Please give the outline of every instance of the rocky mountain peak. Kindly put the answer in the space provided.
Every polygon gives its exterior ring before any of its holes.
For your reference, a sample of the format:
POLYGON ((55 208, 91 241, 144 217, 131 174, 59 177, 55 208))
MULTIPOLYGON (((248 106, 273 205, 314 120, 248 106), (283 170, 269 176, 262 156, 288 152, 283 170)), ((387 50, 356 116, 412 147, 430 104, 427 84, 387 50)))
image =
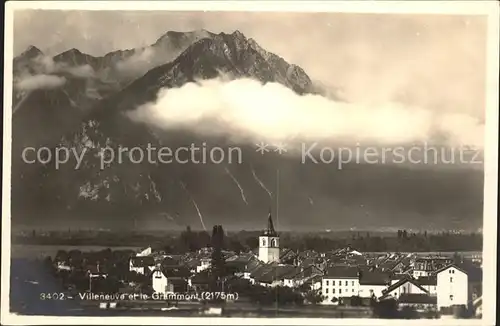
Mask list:
POLYGON ((43 53, 40 49, 33 45, 31 45, 27 47, 27 48, 24 52, 19 55, 19 57, 23 57, 28 59, 32 59, 37 57, 38 56, 43 55, 43 53))
POLYGON ((155 47, 178 48, 182 48, 183 50, 188 46, 195 42, 204 38, 208 38, 213 37, 214 34, 209 32, 203 29, 184 32, 168 31, 157 40, 152 46, 155 47))

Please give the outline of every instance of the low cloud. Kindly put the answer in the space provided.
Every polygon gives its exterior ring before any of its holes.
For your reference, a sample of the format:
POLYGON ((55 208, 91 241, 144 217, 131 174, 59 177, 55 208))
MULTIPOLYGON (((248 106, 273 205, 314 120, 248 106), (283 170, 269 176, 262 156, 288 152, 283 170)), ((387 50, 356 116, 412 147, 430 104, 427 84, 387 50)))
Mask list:
POLYGON ((75 77, 84 78, 90 78, 95 77, 95 72, 93 68, 89 65, 87 63, 87 65, 65 68, 66 71, 75 77))
POLYGON ((21 90, 48 89, 53 89, 63 86, 67 81, 65 77, 56 75, 57 74, 68 74, 76 78, 92 78, 96 75, 94 69, 89 65, 75 66, 71 66, 65 63, 59 62, 55 62, 52 57, 45 55, 40 55, 30 60, 29 64, 15 76, 16 81, 16 89, 21 90))
POLYGON ((451 146, 470 146, 482 149, 484 125, 475 118, 461 113, 441 113, 420 108, 410 107, 397 103, 380 104, 339 102, 317 95, 300 96, 280 84, 274 83, 261 84, 257 81, 249 79, 228 80, 222 78, 187 84, 179 88, 159 90, 157 102, 144 104, 129 114, 130 118, 136 121, 144 122, 167 130, 183 128, 205 135, 222 134, 238 140, 275 142, 314 141, 337 142, 348 144, 360 143, 368 145, 381 145, 404 144, 423 141, 445 143, 451 146))
POLYGON ((16 84, 16 89, 24 91, 31 91, 37 89, 53 89, 61 87, 66 83, 66 78, 54 75, 38 74, 39 75, 28 76, 20 79, 16 84))
POLYGON ((135 76, 144 72, 148 71, 151 66, 153 65, 152 61, 155 56, 155 51, 149 47, 140 50, 129 57, 116 63, 115 69, 121 74, 125 76, 135 76))

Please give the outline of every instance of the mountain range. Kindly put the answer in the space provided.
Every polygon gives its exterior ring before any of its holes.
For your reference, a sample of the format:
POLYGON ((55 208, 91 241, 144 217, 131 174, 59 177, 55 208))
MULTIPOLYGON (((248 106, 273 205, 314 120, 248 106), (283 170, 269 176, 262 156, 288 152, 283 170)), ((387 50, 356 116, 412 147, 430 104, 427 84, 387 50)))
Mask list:
POLYGON ((142 105, 155 101, 160 90, 177 88, 189 83, 223 76, 227 79, 249 78, 264 83, 276 82, 299 94, 324 94, 303 69, 264 49, 256 41, 238 32, 216 34, 203 30, 188 32, 168 32, 148 47, 113 52, 97 57, 72 49, 50 58, 33 46, 14 59, 14 95, 12 149, 12 225, 60 226, 167 229, 190 226, 196 228, 222 224, 227 228, 264 228, 268 209, 279 215, 277 226, 288 229, 407 227, 441 228, 476 228, 482 226, 482 173, 477 171, 421 169, 393 166, 352 164, 342 171, 325 166, 305 165, 292 158, 269 152, 265 159, 255 151, 254 144, 237 142, 222 135, 207 137, 186 129, 162 129, 130 119, 129 114, 142 105), (210 147, 238 145, 245 160, 240 164, 152 164, 145 161, 137 165, 127 160, 120 164, 114 162, 102 170, 100 152, 104 148, 162 147, 177 148, 191 143, 210 147), (57 169, 51 164, 27 164, 21 160, 22 150, 29 146, 51 148, 53 155, 60 146, 86 152, 80 169, 74 170, 75 159, 57 169))

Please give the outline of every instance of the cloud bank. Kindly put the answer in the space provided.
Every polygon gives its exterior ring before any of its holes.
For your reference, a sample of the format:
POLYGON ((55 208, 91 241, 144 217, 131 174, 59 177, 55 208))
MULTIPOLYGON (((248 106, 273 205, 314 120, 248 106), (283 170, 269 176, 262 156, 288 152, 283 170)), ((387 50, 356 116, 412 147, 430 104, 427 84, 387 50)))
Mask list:
POLYGON ((16 81, 15 88, 22 91, 40 89, 54 89, 63 86, 67 81, 66 77, 58 75, 64 74, 68 74, 72 77, 77 78, 91 78, 95 77, 95 71, 90 65, 74 66, 70 66, 64 63, 54 62, 52 57, 45 55, 40 55, 30 60, 15 77, 16 81))
POLYGON ((27 76, 19 80, 16 84, 16 89, 24 91, 30 91, 38 89, 53 89, 58 88, 62 86, 66 83, 66 78, 58 76, 53 75, 39 74, 40 75, 27 76))
POLYGON ((484 126, 477 118, 461 113, 438 112, 396 103, 379 104, 338 102, 318 95, 298 95, 281 84, 273 83, 262 84, 257 81, 249 79, 228 80, 221 78, 186 84, 179 88, 159 90, 157 102, 144 104, 128 115, 133 120, 150 124, 166 130, 183 128, 205 135, 226 135, 238 140, 293 143, 294 142, 314 141, 337 142, 344 144, 360 143, 368 146, 381 145, 408 144, 414 142, 440 142, 452 146, 469 146, 482 149, 484 126))

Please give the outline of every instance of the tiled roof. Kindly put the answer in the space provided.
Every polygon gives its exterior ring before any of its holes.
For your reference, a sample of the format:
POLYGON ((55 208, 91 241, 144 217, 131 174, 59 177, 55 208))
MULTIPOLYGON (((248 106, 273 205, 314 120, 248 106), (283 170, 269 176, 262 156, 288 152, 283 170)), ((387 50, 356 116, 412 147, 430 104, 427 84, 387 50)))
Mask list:
POLYGON ((389 283, 390 279, 389 274, 380 272, 378 271, 374 271, 372 272, 362 272, 361 274, 360 281, 360 285, 385 285, 389 283))
POLYGON ((411 278, 404 278, 390 286, 382 292, 384 293, 383 297, 387 294, 391 292, 395 289, 399 287, 408 282, 412 283, 414 285, 424 292, 427 293, 429 292, 419 284, 415 279, 411 278))
POLYGON ((255 278, 257 282, 264 283, 272 283, 273 281, 285 279, 289 274, 290 275, 294 274, 297 270, 298 269, 294 266, 290 265, 277 265, 273 266, 257 277, 255 278))
POLYGON ((326 272, 325 278, 358 278, 358 268, 356 267, 349 267, 345 266, 339 267, 341 266, 337 266, 335 267, 329 267, 326 272))
POLYGON ((162 273, 167 277, 189 277, 190 273, 189 269, 184 266, 162 266, 161 269, 162 273))
POLYGON ((437 284, 437 278, 434 274, 434 276, 431 276, 419 277, 417 281, 420 285, 428 285, 432 286, 432 285, 436 286, 437 284))
POLYGON ((189 268, 194 268, 200 265, 202 260, 194 258, 196 259, 192 259, 185 262, 185 266, 189 268))
POLYGON ((135 257, 131 257, 130 259, 133 267, 144 267, 153 266, 155 265, 155 261, 153 257, 151 256, 139 256, 135 257))
POLYGON ((191 283, 194 284, 208 284, 210 280, 209 275, 207 270, 205 270, 195 275, 191 278, 191 283))
POLYGON ((175 255, 171 255, 164 257, 164 258, 161 262, 162 265, 167 266, 174 266, 179 265, 179 264, 181 260, 181 256, 175 255))
POLYGON ((400 303, 417 304, 436 304, 437 302, 437 297, 435 296, 431 296, 427 294, 426 294, 405 293, 400 296, 398 300, 400 303))

